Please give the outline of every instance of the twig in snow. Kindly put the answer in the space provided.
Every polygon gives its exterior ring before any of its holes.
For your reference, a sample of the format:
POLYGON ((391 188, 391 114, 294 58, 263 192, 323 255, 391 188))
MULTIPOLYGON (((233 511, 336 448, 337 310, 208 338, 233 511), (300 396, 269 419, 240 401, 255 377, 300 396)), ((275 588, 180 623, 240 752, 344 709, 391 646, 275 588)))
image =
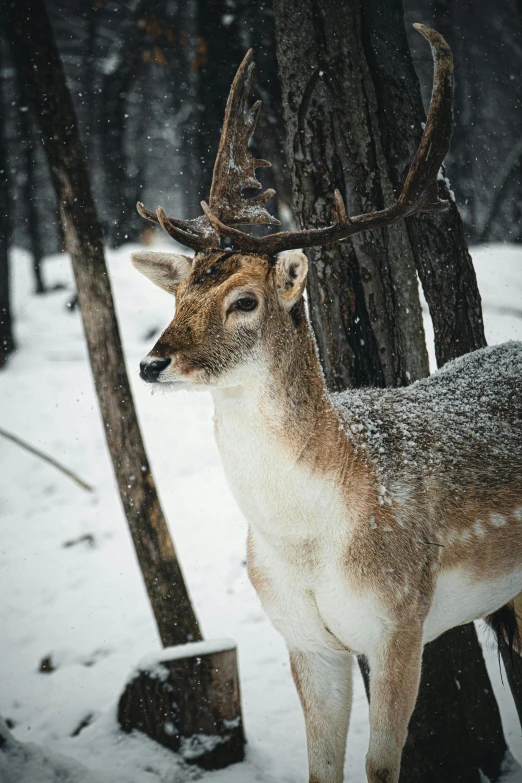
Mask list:
POLYGON ((0 435, 18 445, 56 468, 76 482, 81 487, 89 492, 93 492, 93 487, 81 479, 73 472, 61 464, 53 458, 47 455, 11 433, 10 433, 0 427, 0 435))

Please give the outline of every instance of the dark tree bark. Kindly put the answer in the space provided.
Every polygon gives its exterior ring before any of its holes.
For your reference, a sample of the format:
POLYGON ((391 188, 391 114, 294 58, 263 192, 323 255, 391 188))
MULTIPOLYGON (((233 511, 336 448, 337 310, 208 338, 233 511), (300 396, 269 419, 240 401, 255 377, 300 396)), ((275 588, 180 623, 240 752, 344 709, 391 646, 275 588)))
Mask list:
POLYGON ((242 0, 197 0, 196 13, 196 51, 193 65, 197 80, 197 115, 195 127, 196 137, 195 148, 200 167, 200 180, 198 184, 198 204, 201 199, 208 200, 214 163, 219 143, 224 110, 232 81, 245 53, 239 33, 240 15, 243 9, 242 0))
MULTIPOLYGON (((11 239, 11 215, 8 171, 6 155, 5 100, 3 83, 0 78, 0 369, 5 365, 9 356, 15 349, 11 311, 10 288, 9 259, 9 247, 11 239)), ((5 67, 3 41, 0 40, 0 68, 5 67)))
MULTIPOLYGON (((420 137, 424 116, 420 93, 405 35, 400 1, 380 2, 376 0, 307 0, 301 3, 298 16, 291 0, 275 0, 276 25, 285 117, 291 149, 295 216, 299 227, 314 227, 331 223, 333 189, 340 188, 350 215, 385 206, 399 192, 420 137)), ((311 316, 329 388, 366 385, 399 385, 423 374, 405 373, 409 351, 418 351, 414 337, 407 340, 398 325, 401 305, 409 318, 418 317, 418 292, 410 267, 400 271, 401 253, 415 261, 435 327, 436 352, 439 363, 485 345, 479 292, 455 204, 445 215, 413 217, 394 234, 393 229, 311 253, 309 292, 311 316)), ((421 686, 404 753, 401 781, 480 783, 480 771, 496 781, 507 749, 496 703, 473 625, 451 631, 425 648, 421 686)), ((417 326, 414 334, 420 339, 421 331, 417 326)))
POLYGON ((179 217, 186 219, 192 219, 201 213, 202 174, 203 166, 200 156, 200 145, 199 132, 202 108, 199 97, 199 69, 202 63, 202 47, 199 34, 198 4, 197 0, 189 0, 188 2, 177 4, 169 18, 176 31, 177 43, 172 58, 171 95, 173 116, 175 120, 180 164, 180 170, 172 173, 172 184, 176 182, 180 196, 179 217))
POLYGON ((126 15, 116 37, 108 59, 113 59, 115 64, 104 77, 102 86, 101 115, 101 150, 105 176, 105 196, 106 206, 103 229, 107 239, 113 247, 118 247, 126 241, 137 241, 142 225, 136 213, 135 205, 139 198, 139 183, 128 175, 129 162, 125 147, 126 130, 128 125, 127 108, 128 96, 137 76, 142 59, 143 49, 141 42, 144 30, 140 22, 145 4, 144 0, 138 0, 131 13, 126 15))
POLYGON ((201 635, 159 501, 143 444, 130 389, 103 251, 102 238, 92 196, 74 111, 43 0, 10 0, 6 4, 6 36, 10 45, 12 58, 26 86, 31 108, 39 123, 59 205, 68 249, 71 254, 90 359, 107 440, 121 497, 140 566, 163 644, 167 646, 202 639, 201 635))
MULTIPOLYGON (((430 311, 435 333, 435 349, 438 367, 454 358, 482 347, 486 344, 482 317, 481 302, 472 261, 467 248, 461 220, 456 204, 452 201, 450 211, 440 216, 422 215, 407 219, 406 224, 419 276, 430 311)), ((368 0, 361 4, 361 32, 365 53, 377 96, 377 115, 380 135, 391 181, 396 195, 400 192, 411 161, 420 141, 425 114, 422 103, 419 83, 413 64, 405 32, 401 0, 389 0, 385 5, 376 0, 368 0)), ((441 180, 439 187, 441 197, 452 199, 447 183, 441 180)))
MULTIPOLYGON (((276 3, 277 47, 283 85, 283 99, 294 183, 294 214, 299 228, 313 228, 331 224, 334 214, 333 189, 339 188, 350 215, 381 209, 393 201, 393 191, 378 133, 375 90, 371 82, 358 31, 358 8, 352 3, 319 3, 313 0, 301 4, 299 16, 285 0, 276 3)), ((404 385, 429 373, 412 249, 404 224, 385 231, 363 232, 337 246, 310 251, 309 294, 312 320, 327 381, 331 389, 339 390, 349 385, 404 385)))
POLYGON ((252 101, 261 100, 263 104, 259 117, 256 132, 252 140, 253 155, 271 162, 273 168, 264 170, 262 177, 263 187, 274 187, 278 196, 272 214, 282 220, 292 208, 292 187, 286 147, 286 135, 284 125, 281 89, 278 75, 275 36, 275 25, 273 9, 268 3, 248 3, 245 9, 243 25, 247 32, 247 39, 244 49, 254 48, 255 68, 252 89, 252 101))
POLYGON ((23 186, 21 194, 27 217, 27 235, 29 242, 29 247, 33 262, 34 284, 34 291, 37 295, 46 292, 42 271, 42 261, 44 254, 38 212, 35 201, 36 195, 35 179, 36 169, 36 162, 34 152, 35 139, 33 133, 33 121, 25 93, 25 86, 20 79, 20 75, 17 70, 17 87, 19 103, 18 120, 18 127, 20 142, 22 147, 25 166, 23 186))

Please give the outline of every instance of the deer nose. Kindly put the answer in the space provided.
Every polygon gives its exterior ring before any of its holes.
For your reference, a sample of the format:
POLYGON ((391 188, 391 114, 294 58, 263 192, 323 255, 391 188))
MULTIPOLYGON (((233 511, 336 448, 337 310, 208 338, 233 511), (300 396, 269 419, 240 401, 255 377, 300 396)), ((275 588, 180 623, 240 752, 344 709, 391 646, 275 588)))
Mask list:
POLYGON ((140 377, 144 380, 150 383, 157 382, 161 371, 167 367, 171 362, 171 358, 161 358, 157 359, 145 359, 140 362, 140 377))

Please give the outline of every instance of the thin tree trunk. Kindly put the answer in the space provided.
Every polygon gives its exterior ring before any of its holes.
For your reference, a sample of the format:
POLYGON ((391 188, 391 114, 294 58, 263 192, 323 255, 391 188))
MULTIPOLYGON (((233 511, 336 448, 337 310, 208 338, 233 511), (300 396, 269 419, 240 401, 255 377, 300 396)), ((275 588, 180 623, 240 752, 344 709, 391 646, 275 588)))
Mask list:
POLYGON ((97 0, 87 0, 86 7, 87 26, 86 43, 86 50, 83 61, 84 84, 83 88, 87 110, 84 137, 84 149, 90 171, 93 167, 95 159, 95 150, 99 142, 97 131, 97 105, 98 101, 96 93, 97 81, 97 65, 96 48, 97 26, 101 2, 97 0))
MULTIPOLYGON (((461 220, 456 204, 452 201, 450 211, 440 216, 422 215, 407 219, 406 223, 415 261, 434 327, 436 359, 439 367, 452 359, 486 345, 482 316, 481 302, 472 261, 467 248, 461 220)), ((425 118, 418 79, 413 64, 405 32, 401 0, 389 0, 385 5, 376 0, 360 2, 362 16, 361 32, 365 53, 377 96, 377 115, 380 135, 391 181, 396 195, 400 192, 411 161, 419 143, 425 118)), ((447 182, 439 181, 440 197, 452 199, 447 182)))
MULTIPOLYGON (((330 224, 333 212, 332 194, 339 187, 351 215, 387 205, 401 187, 421 134, 422 101, 405 36, 400 2, 371 0, 307 0, 300 4, 298 16, 291 0, 275 0, 276 28, 285 117, 291 147, 295 217, 300 228, 330 224)), ((367 385, 401 385, 424 374, 418 342, 424 339, 419 320, 418 294, 413 263, 400 264, 404 258, 415 262, 433 318, 438 364, 485 344, 479 296, 472 264, 466 247, 458 212, 454 204, 448 214, 439 217, 425 216, 410 219, 407 226, 361 237, 360 241, 312 251, 309 290, 311 316, 329 388, 367 385)), ((506 749, 499 713, 473 625, 450 631, 425 649, 421 687, 403 758, 401 783, 453 781, 480 782, 480 770, 496 781, 506 749)))
POLYGON ((74 111, 43 0, 8 0, 6 11, 6 30, 13 60, 27 89, 33 112, 39 123, 59 204, 68 249, 71 254, 90 359, 107 440, 124 509, 163 645, 167 646, 202 639, 201 635, 159 501, 143 444, 126 371, 109 279, 105 263, 101 233, 91 193, 83 149, 79 138, 74 111))
MULTIPOLYGON (((9 181, 6 154, 5 99, 3 80, 0 78, 0 369, 6 364, 8 357, 15 349, 10 298, 9 249, 11 233, 9 181)), ((0 40, 0 76, 5 65, 3 41, 0 40)))
MULTIPOLYGON (((142 222, 136 212, 135 205, 139 195, 139 183, 130 180, 128 175, 129 161, 125 147, 125 142, 128 122, 127 111, 129 93, 137 77, 143 53, 142 39, 146 33, 146 27, 140 25, 141 15, 145 13, 145 0, 135 0, 123 21, 113 47, 109 54, 116 63, 104 77, 102 84, 101 117, 101 150, 105 176, 105 202, 107 206, 107 217, 102 228, 107 240, 114 247, 119 247, 126 241, 137 241, 142 228, 142 222)), ((136 154, 142 154, 138 147, 136 154)))
POLYGON ((198 31, 198 22, 196 10, 198 0, 187 0, 177 11, 176 15, 180 38, 178 76, 181 81, 181 89, 172 96, 178 111, 177 125, 180 157, 183 164, 182 169, 179 173, 179 181, 182 198, 180 215, 185 219, 192 219, 201 212, 202 174, 203 164, 199 156, 199 122, 201 110, 198 94, 199 83, 200 47, 198 31))
POLYGON ((277 195, 277 203, 273 214, 281 220, 281 206, 285 206, 288 212, 292 206, 292 187, 286 148, 286 135, 284 126, 281 87, 279 82, 275 46, 275 24, 273 10, 268 3, 247 3, 245 9, 244 25, 248 31, 248 43, 244 48, 254 47, 255 69, 251 96, 253 100, 262 100, 263 108, 259 116, 256 132, 251 142, 254 146, 253 156, 269 160, 272 164, 272 168, 264 170, 262 176, 263 187, 275 187, 277 195))
POLYGON ((29 248, 32 256, 34 279, 34 292, 38 295, 46 292, 41 266, 44 254, 38 214, 35 201, 35 173, 36 165, 34 150, 33 122, 26 97, 25 84, 21 81, 19 71, 16 78, 19 103, 18 121, 19 136, 22 147, 25 164, 25 177, 21 191, 21 195, 27 215, 27 236, 29 240, 29 248))
POLYGON ((198 202, 202 199, 208 200, 213 168, 219 142, 224 110, 232 81, 244 55, 244 48, 241 44, 239 33, 239 15, 241 11, 241 0, 196 0, 196 54, 193 65, 197 78, 196 154, 200 164, 200 182, 195 184, 199 191, 198 202))

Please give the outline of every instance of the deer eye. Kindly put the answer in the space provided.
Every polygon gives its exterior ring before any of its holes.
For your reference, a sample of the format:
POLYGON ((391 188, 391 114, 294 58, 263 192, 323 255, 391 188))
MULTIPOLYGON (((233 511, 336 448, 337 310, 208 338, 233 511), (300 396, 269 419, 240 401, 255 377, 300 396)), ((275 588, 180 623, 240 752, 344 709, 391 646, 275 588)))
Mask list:
POLYGON ((258 302, 256 298, 250 297, 242 297, 237 300, 230 306, 229 311, 230 312, 237 310, 244 312, 250 312, 256 309, 258 302))

